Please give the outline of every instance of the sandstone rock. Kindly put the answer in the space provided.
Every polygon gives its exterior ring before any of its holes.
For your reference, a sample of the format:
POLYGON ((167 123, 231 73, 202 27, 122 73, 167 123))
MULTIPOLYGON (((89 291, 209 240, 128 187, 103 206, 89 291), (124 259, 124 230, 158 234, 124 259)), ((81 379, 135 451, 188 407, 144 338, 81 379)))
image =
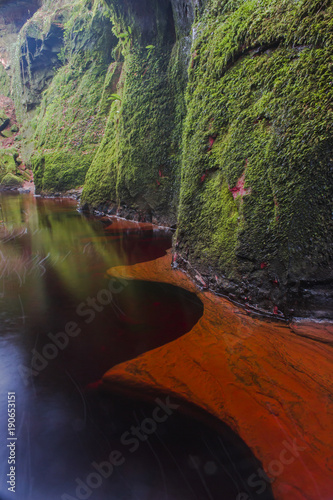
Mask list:
POLYGON ((204 315, 190 332, 173 342, 110 369, 103 377, 104 389, 125 391, 137 397, 154 397, 167 393, 184 405, 194 405, 227 423, 236 431, 263 464, 266 473, 273 479, 272 486, 275 500, 330 500, 333 489, 333 459, 332 454, 333 440, 331 425, 333 420, 332 385, 333 353, 331 347, 325 343, 333 339, 333 325, 312 323, 291 328, 286 324, 266 321, 249 317, 244 311, 231 303, 208 292, 198 292, 194 284, 182 273, 171 269, 171 255, 153 261, 126 267, 111 268, 107 274, 130 279, 171 283, 197 293, 204 304, 204 315), (297 453, 288 465, 279 464, 280 460, 294 445, 297 453))

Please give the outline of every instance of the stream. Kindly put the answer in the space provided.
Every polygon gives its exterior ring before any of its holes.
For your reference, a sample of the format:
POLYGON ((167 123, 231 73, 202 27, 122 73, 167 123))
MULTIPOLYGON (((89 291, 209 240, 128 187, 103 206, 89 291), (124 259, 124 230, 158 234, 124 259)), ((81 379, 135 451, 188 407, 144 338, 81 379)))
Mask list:
POLYGON ((164 393, 150 403, 133 399, 121 394, 105 393, 98 388, 101 377, 111 367, 172 341, 191 330, 203 314, 203 304, 195 294, 172 285, 110 278, 106 272, 110 267, 147 261, 163 256, 171 246, 172 233, 169 229, 117 219, 87 217, 77 211, 77 202, 69 199, 47 199, 25 195, 0 193, 0 496, 1 500, 71 500, 75 499, 116 500, 273 500, 269 482, 260 476, 261 464, 242 440, 224 423, 217 429, 188 412, 164 393), (15 496, 11 490, 10 479, 15 485, 15 496), (9 397, 12 417, 8 415, 9 397))

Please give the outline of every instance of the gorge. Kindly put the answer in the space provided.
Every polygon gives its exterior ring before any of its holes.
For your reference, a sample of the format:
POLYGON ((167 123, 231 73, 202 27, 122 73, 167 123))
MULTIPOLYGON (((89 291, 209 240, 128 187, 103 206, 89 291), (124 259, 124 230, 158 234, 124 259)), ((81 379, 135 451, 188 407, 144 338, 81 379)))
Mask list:
MULTIPOLYGON (((333 274, 332 35, 333 5, 329 0, 0 0, 0 155, 1 237, 5 245, 15 239, 14 265, 21 280, 26 251, 39 262, 55 252, 55 271, 47 268, 44 284, 38 284, 38 296, 47 311, 42 291, 54 287, 54 301, 63 304, 66 312, 76 292, 82 301, 99 290, 92 285, 96 273, 119 276, 131 283, 130 293, 124 295, 121 321, 131 333, 121 334, 128 348, 107 349, 97 371, 77 366, 74 355, 70 357, 83 385, 98 381, 94 391, 151 402, 165 394, 184 407, 184 413, 226 433, 234 433, 246 455, 258 461, 242 480, 261 470, 270 476, 261 499, 302 500, 331 500, 332 494, 332 367, 333 274), (158 317, 159 304, 146 310, 153 323, 134 330, 137 309, 125 309, 132 295, 150 303, 165 303, 176 312, 174 322, 158 317), (278 457, 296 441, 302 451, 276 474, 278 457), (81 255, 90 249, 91 241, 104 258, 96 268, 81 255), (127 259, 109 257, 103 237, 127 259), (73 252, 80 239, 80 260, 67 258, 61 247, 73 252), (91 236, 87 228, 95 219, 105 229, 91 236), (26 231, 37 235, 22 250, 20 242, 26 231), (69 203, 74 212, 63 217, 58 205, 69 203), (147 337, 141 346, 133 332, 146 330, 147 337), (182 315, 183 300, 196 310, 182 315), (83 217, 74 224, 76 204, 83 217), (39 231, 50 232, 41 246, 39 231), (141 230, 138 243, 134 228, 141 230), (155 236, 144 240, 151 230, 155 236)), ((257 498, 248 485, 226 500, 257 498)), ((11 254, 1 247, 3 279, 7 279, 11 254)), ((104 331, 107 317, 97 327, 104 331)), ((58 326, 62 332, 65 316, 58 326)))
MULTIPOLYGON (((16 137, 5 138, 6 150, 1 152, 4 173, 17 167, 12 160, 19 150, 25 164, 32 167, 37 193, 57 193, 83 186, 81 204, 87 208, 178 227, 174 243, 175 264, 185 269, 205 287, 271 314, 283 317, 315 315, 319 317, 331 317, 332 299, 329 291, 332 280, 332 215, 331 100, 332 96, 330 52, 331 32, 328 27, 333 9, 329 1, 224 1, 81 1, 2 2, 0 14, 5 26, 1 31, 1 95, 14 100, 18 120, 23 129, 18 132, 2 131, 16 137), (27 7, 31 16, 22 27, 27 7)), ((19 182, 10 175, 3 183, 19 182)))

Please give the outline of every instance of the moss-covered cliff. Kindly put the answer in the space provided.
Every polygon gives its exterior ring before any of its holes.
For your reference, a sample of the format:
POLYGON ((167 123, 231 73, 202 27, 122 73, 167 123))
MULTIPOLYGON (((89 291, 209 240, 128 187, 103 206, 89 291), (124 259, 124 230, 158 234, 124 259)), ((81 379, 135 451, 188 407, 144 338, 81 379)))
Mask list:
MULTIPOLYGON (((31 31, 35 31, 34 44, 40 46, 38 58, 35 54, 29 57, 25 51, 22 58, 28 58, 27 69, 27 80, 31 78, 34 83, 45 58, 50 51, 55 55, 57 69, 48 84, 49 77, 43 73, 41 79, 44 91, 33 121, 35 147, 31 160, 37 189, 43 192, 61 191, 82 185, 87 171, 93 159, 104 132, 110 105, 108 101, 109 89, 107 83, 107 78, 112 60, 111 52, 116 43, 116 39, 112 32, 107 10, 98 6, 81 2, 73 2, 69 5, 60 5, 49 14, 42 17, 43 22, 39 23, 37 15, 33 18, 30 26, 26 27, 25 40, 31 31), (45 49, 46 40, 50 41, 45 49)), ((38 88, 36 84, 29 87, 30 94, 32 86, 38 97, 38 88)), ((24 96, 26 84, 21 91, 24 96)), ((55 71, 53 66, 49 71, 55 71)))
POLYGON ((280 0, 224 2, 212 0, 195 24, 196 39, 193 45, 187 93, 187 114, 184 130, 182 178, 179 215, 178 250, 189 269, 193 266, 200 269, 210 287, 223 293, 230 293, 251 304, 256 303, 270 311, 290 313, 294 306, 303 311, 315 304, 317 291, 332 278, 332 120, 332 2, 307 0, 297 2, 280 0), (314 283, 317 290, 308 290, 314 283))
POLYGON ((119 40, 115 53, 116 60, 114 64, 114 90, 121 96, 112 105, 105 136, 88 173, 83 193, 83 200, 94 206, 107 202, 105 208, 145 219, 176 224, 180 179, 182 125, 185 114, 185 103, 184 96, 187 80, 187 57, 190 45, 188 39, 191 23, 182 24, 174 17, 171 4, 167 1, 114 2, 108 1, 115 32, 119 40))
POLYGON ((25 125, 21 152, 33 167, 37 189, 42 192, 62 191, 84 185, 81 204, 134 218, 178 225, 175 241, 175 264, 185 268, 201 285, 276 315, 304 314, 315 310, 319 316, 328 316, 333 301, 329 291, 332 280, 332 62, 332 3, 327 0, 234 0, 128 0, 85 0, 45 2, 15 36, 14 49, 5 54, 4 70, 0 73, 1 93, 13 95, 21 122, 25 125))

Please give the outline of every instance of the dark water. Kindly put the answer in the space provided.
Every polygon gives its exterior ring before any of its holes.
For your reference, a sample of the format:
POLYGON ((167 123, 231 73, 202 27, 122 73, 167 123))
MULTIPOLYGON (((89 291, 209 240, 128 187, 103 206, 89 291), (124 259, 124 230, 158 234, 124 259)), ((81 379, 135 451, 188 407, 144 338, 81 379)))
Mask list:
POLYGON ((0 499, 15 498, 19 500, 68 500, 89 498, 99 500, 213 500, 218 499, 243 500, 258 498, 264 500, 272 498, 269 482, 257 476, 260 465, 243 442, 225 425, 217 432, 193 418, 182 416, 182 407, 175 409, 175 402, 161 394, 155 402, 148 404, 110 393, 100 392, 96 383, 106 371, 114 365, 171 341, 188 332, 203 314, 202 303, 195 295, 174 286, 156 283, 110 279, 105 271, 113 266, 140 262, 163 256, 171 244, 171 234, 162 229, 125 222, 88 219, 76 211, 76 204, 68 200, 47 200, 28 196, 0 195, 0 389, 0 499), (8 439, 7 422, 7 392, 15 392, 16 416, 15 441, 8 439), (8 492, 8 443, 15 443, 15 467, 16 493, 8 492))

